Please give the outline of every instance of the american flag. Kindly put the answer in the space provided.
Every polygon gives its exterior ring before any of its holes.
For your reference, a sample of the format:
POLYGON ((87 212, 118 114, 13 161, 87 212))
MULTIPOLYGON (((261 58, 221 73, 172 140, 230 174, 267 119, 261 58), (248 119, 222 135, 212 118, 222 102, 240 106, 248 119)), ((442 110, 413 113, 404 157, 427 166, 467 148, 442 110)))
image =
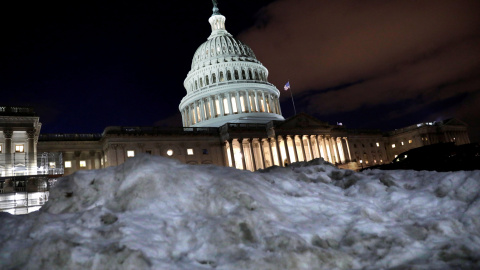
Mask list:
POLYGON ((285 84, 284 89, 286 91, 291 88, 290 87, 289 81, 285 84))

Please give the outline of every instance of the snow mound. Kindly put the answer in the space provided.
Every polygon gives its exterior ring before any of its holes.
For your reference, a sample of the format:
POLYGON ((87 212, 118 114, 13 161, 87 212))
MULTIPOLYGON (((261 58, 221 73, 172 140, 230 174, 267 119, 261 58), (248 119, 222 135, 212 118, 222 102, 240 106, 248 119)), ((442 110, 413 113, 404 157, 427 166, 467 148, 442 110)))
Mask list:
POLYGON ((437 269, 480 268, 480 171, 447 173, 406 171, 369 171, 362 173, 339 169, 322 160, 293 164, 288 168, 274 167, 255 173, 222 167, 185 165, 170 159, 147 155, 131 159, 120 166, 102 170, 78 172, 62 179, 51 192, 50 199, 38 212, 23 216, 0 215, 0 269, 248 269, 376 269, 380 268, 437 269))

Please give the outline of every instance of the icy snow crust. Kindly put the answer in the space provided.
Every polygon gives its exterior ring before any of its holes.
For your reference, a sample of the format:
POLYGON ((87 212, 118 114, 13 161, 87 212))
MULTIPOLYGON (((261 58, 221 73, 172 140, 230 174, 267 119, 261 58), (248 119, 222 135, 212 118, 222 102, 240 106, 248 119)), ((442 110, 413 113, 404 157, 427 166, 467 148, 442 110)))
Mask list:
POLYGON ((4 213, 0 216, 0 269, 255 269, 459 269, 480 269, 480 171, 447 173, 407 171, 368 171, 361 173, 338 169, 322 160, 294 164, 286 168, 274 167, 262 172, 255 173, 222 167, 185 165, 169 159, 147 155, 132 159, 120 166, 96 171, 83 171, 64 178, 51 192, 50 200, 40 211, 24 216, 14 216, 4 213))

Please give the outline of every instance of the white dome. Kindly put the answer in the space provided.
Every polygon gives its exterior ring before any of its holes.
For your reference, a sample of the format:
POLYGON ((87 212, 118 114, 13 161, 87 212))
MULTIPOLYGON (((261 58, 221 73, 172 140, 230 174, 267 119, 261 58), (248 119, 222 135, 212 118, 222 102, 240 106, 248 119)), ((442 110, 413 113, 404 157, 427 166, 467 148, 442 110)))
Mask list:
POLYGON ((215 5, 214 13, 209 20, 212 28, 212 32, 207 41, 200 45, 193 57, 191 69, 184 82, 184 86, 188 93, 182 100, 179 107, 182 114, 184 127, 194 126, 199 127, 217 127, 227 123, 266 123, 272 120, 284 120, 281 114, 278 98, 280 93, 275 87, 267 81, 268 71, 256 58, 251 48, 234 38, 225 28, 225 17, 219 14, 215 5))

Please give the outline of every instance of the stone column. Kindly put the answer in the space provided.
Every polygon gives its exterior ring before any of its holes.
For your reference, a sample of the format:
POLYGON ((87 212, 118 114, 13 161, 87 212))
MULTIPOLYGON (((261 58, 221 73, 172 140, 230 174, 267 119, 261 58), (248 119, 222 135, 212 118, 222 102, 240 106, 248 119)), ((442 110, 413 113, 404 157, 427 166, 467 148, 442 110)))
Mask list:
POLYGON ((280 147, 279 138, 281 138, 281 136, 277 136, 275 139, 277 154, 279 165, 280 166, 284 167, 284 163, 283 158, 281 154, 280 147))
POLYGON ((224 116, 225 114, 224 106, 223 97, 222 95, 218 95, 217 97, 219 101, 220 111, 220 116, 224 116))
MULTIPOLYGON (((233 145, 233 139, 229 139, 228 142, 230 146, 230 155, 232 163, 232 167, 235 168, 236 168, 235 158, 234 154, 233 145)), ((227 161, 228 163, 228 160, 227 161)))
POLYGON ((304 161, 308 161, 307 159, 307 155, 305 149, 303 138, 303 134, 302 136, 300 136, 301 147, 302 149, 304 161))
POLYGON ((292 163, 289 152, 288 145, 288 139, 289 135, 286 135, 284 140, 283 140, 284 142, 285 150, 287 158, 288 164, 290 165, 292 163))
POLYGON ((209 96, 208 98, 210 106, 210 119, 215 118, 216 116, 216 109, 214 105, 214 101, 212 97, 213 96, 209 96))
POLYGON ((348 154, 348 158, 351 162, 352 159, 351 152, 349 148, 348 138, 346 137, 344 137, 346 143, 346 147, 348 154))
POLYGON ((27 130, 28 141, 27 139, 28 149, 28 154, 27 152, 28 158, 28 166, 26 166, 28 169, 28 174, 31 175, 36 175, 37 173, 37 162, 35 152, 35 134, 36 130, 34 129, 29 129, 30 130, 27 130))
POLYGON ((254 101, 255 111, 258 112, 260 111, 260 109, 258 105, 258 96, 257 91, 254 91, 254 101))
MULTIPOLYGON (((268 141, 271 159, 272 164, 271 164, 272 166, 275 165, 275 160, 273 152, 272 141, 272 140, 273 139, 269 138, 266 140, 268 141)), ((275 149, 278 150, 278 148, 275 149)), ((280 164, 279 165, 280 167, 280 164)))
POLYGON ((266 164, 265 159, 265 155, 263 147, 264 143, 263 145, 263 140, 264 139, 260 138, 257 140, 259 141, 259 145, 260 149, 261 157, 262 168, 265 169, 266 165, 264 164, 266 164))
POLYGON ((251 153, 251 158, 253 169, 254 172, 257 168, 256 167, 256 162, 254 153, 253 144, 253 139, 246 139, 249 147, 250 155, 251 153))
POLYGON ((5 176, 12 176, 13 174, 13 170, 12 172, 13 167, 12 160, 12 142, 13 130, 7 129, 3 131, 5 139, 5 151, 4 149, 5 157, 5 176))
POLYGON ((292 143, 294 151, 294 155, 297 163, 298 161, 299 163, 298 152, 296 144, 296 139, 297 135, 294 135, 292 138, 292 143))
POLYGON ((200 112, 201 116, 200 114, 201 121, 205 121, 205 115, 204 102, 203 97, 200 101, 200 112))
POLYGON ((337 150, 334 137, 330 137, 330 139, 329 139, 331 150, 333 160, 334 158, 334 163, 339 163, 338 154, 337 155, 337 150))
POLYGON ((267 112, 267 105, 264 91, 262 91, 262 96, 263 108, 263 112, 267 112))
POLYGON ((252 112, 251 104, 250 102, 250 98, 248 90, 246 91, 245 92, 245 99, 247 100, 245 100, 247 108, 247 110, 249 113, 252 112))
POLYGON ((240 94, 238 90, 236 93, 236 100, 237 110, 239 114, 242 113, 241 103, 240 94))
POLYGON ((347 147, 346 138, 345 137, 341 138, 341 139, 343 151, 345 157, 345 161, 346 163, 350 162, 351 159, 349 154, 348 151, 347 147))
POLYGON ((313 137, 309 135, 308 137, 310 150, 312 155, 312 159, 314 159, 318 157, 314 151, 313 145, 312 141, 313 137))
POLYGON ((233 113, 231 99, 231 93, 227 93, 226 96, 227 103, 229 110, 229 114, 232 115, 233 113))
POLYGON ((247 169, 246 165, 245 156, 243 145, 243 138, 239 138, 240 149, 242 157, 242 164, 243 168, 241 169, 245 170, 247 169))
POLYGON ((326 160, 332 163, 334 163, 332 159, 332 158, 328 142, 328 138, 325 136, 323 136, 322 139, 323 144, 326 157, 326 160))

